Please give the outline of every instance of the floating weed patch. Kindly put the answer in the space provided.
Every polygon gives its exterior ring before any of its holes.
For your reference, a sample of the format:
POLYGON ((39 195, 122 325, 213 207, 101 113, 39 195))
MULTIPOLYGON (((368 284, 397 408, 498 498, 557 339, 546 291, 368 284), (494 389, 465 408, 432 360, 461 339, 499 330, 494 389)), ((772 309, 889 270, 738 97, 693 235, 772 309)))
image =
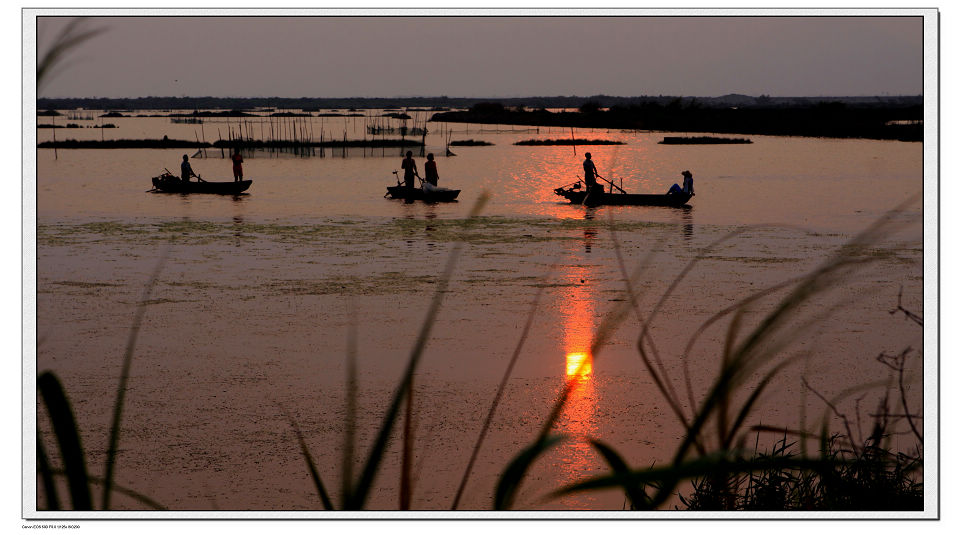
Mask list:
POLYGON ((540 280, 542 277, 534 276, 521 276, 511 277, 477 277, 460 280, 458 281, 466 284, 476 284, 481 285, 491 283, 501 284, 518 283, 524 283, 524 282, 540 280))
MULTIPOLYGON (((314 243, 325 246, 332 244, 337 245, 330 255, 347 256, 359 253, 351 247, 358 245, 375 246, 358 252, 376 252, 395 247, 398 240, 444 244, 461 242, 473 246, 507 245, 583 239, 581 233, 586 230, 609 230, 609 222, 590 219, 511 218, 495 216, 477 219, 464 231, 464 219, 400 219, 325 221, 312 224, 247 223, 199 221, 174 221, 144 224, 136 223, 102 222, 71 225, 38 225, 38 244, 47 247, 102 243, 135 244, 143 245, 172 241, 179 245, 250 244, 262 239, 281 244, 301 245, 314 243)), ((675 230, 676 224, 639 222, 615 222, 613 231, 626 233, 644 230, 675 230)))
POLYGON ((167 304, 171 303, 194 302, 198 301, 196 300, 172 299, 167 298, 158 298, 144 301, 140 304, 147 305, 167 304))
POLYGON ((116 283, 93 282, 79 281, 56 281, 49 284, 73 287, 86 288, 111 287, 117 287, 123 285, 116 283))
POLYGON ((716 260, 728 262, 762 264, 778 264, 800 262, 804 260, 799 258, 779 257, 759 257, 737 256, 705 256, 704 259, 709 260, 716 260))
POLYGON ((180 282, 182 281, 170 281, 168 282, 164 282, 165 285, 173 287, 183 287, 193 289, 219 289, 228 288, 227 286, 221 285, 200 281, 180 282))
POLYGON ((224 231, 227 225, 219 224, 208 222, 184 221, 178 221, 174 222, 164 222, 155 226, 156 230, 162 233, 188 233, 192 234, 207 233, 219 233, 224 231))
POLYGON ((548 288, 571 287, 575 287, 580 285, 573 282, 564 283, 558 282, 554 283, 542 282, 539 282, 528 285, 535 288, 548 288))
POLYGON ((437 283, 436 277, 427 276, 403 278, 395 274, 378 274, 367 276, 349 276, 335 277, 318 280, 275 280, 264 285, 263 289, 267 295, 379 295, 397 293, 414 293, 422 290, 424 286, 437 283))

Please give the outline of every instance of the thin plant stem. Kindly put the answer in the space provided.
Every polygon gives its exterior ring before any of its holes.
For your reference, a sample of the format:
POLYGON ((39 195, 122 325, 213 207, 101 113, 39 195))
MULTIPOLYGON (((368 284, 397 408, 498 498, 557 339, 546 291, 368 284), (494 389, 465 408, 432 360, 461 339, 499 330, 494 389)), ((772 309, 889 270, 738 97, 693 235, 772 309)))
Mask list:
POLYGON ((346 379, 347 383, 344 440, 342 455, 341 503, 346 503, 352 491, 353 471, 353 453, 355 444, 357 403, 357 355, 358 325, 355 306, 351 300, 349 315, 350 319, 348 324, 347 343, 346 369, 347 375, 346 379))
MULTIPOLYGON (((361 510, 365 504, 391 434, 401 403, 408 392, 413 376, 427 343, 433 325, 438 314, 449 283, 463 247, 463 241, 456 244, 451 252, 412 351, 402 378, 384 418, 354 491, 345 507, 351 510, 361 510)), ((488 195, 482 194, 466 219, 466 224, 472 223, 488 200, 488 195)))
POLYGON ((137 307, 127 342, 123 360, 119 384, 117 388, 105 466, 104 486, 102 497, 102 510, 109 510, 110 502, 110 492, 113 486, 113 474, 116 460, 120 431, 120 425, 125 396, 135 347, 148 302, 170 251, 169 245, 162 253, 147 283, 137 307))
MULTIPOLYGON (((542 295, 546 286, 540 286, 531 305, 523 330, 502 378, 497 388, 494 399, 482 425, 480 434, 475 444, 455 495, 451 510, 457 509, 468 480, 495 413, 498 407, 508 381, 517 362, 530 330, 542 295)), ((546 279, 553 272, 557 264, 556 259, 548 270, 546 279)))

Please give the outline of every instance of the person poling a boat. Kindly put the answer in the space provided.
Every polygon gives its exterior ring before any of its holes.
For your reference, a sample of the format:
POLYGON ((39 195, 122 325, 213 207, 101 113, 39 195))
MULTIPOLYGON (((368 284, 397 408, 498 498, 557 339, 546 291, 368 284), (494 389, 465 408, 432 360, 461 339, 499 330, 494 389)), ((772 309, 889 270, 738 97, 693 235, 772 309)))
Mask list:
POLYGON ((585 155, 585 159, 583 163, 584 173, 584 180, 588 193, 593 191, 598 188, 601 194, 603 191, 603 186, 597 183, 596 177, 599 177, 594 161, 593 163, 591 153, 587 152, 585 155))
POLYGON ((189 160, 188 155, 184 154, 183 156, 183 160, 181 164, 181 179, 185 182, 189 182, 191 177, 197 177, 199 182, 200 177, 194 172, 188 160, 189 160))
POLYGON ((404 182, 407 188, 414 188, 414 177, 420 178, 417 169, 416 163, 412 156, 412 151, 406 151, 406 158, 402 160, 401 167, 404 171, 404 182))

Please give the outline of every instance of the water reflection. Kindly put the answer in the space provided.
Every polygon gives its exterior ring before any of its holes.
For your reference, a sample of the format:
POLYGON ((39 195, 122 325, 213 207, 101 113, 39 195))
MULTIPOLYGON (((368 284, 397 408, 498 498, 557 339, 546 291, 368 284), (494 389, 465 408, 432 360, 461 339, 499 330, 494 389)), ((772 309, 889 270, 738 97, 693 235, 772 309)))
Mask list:
MULTIPOLYGON (((587 267, 571 266, 566 271, 566 278, 571 284, 567 289, 563 307, 564 343, 565 355, 564 378, 568 391, 568 397, 559 422, 560 430, 573 438, 559 447, 560 464, 559 469, 562 483, 566 484, 578 480, 599 465, 599 459, 587 439, 598 437, 598 423, 596 419, 597 390, 594 384, 593 357, 590 350, 594 329, 595 304, 590 283, 580 282, 589 280, 587 267)), ((576 509, 589 509, 593 499, 588 495, 573 495, 562 499, 565 506, 576 509)))
POLYGON ((434 250, 437 246, 436 242, 429 239, 436 230, 435 221, 437 217, 436 209, 436 205, 427 205, 426 212, 424 216, 426 220, 425 233, 427 238, 426 245, 428 250, 434 250))
POLYGON ((233 235, 235 238, 235 247, 241 247, 243 240, 244 236, 243 232, 244 226, 244 220, 242 215, 238 214, 232 218, 233 224, 233 235))
MULTIPOLYGON (((584 245, 585 253, 590 253, 592 249, 592 243, 595 239, 597 235, 597 228, 593 226, 585 226, 583 231, 584 239, 584 245)), ((596 214, 596 207, 585 207, 584 220, 593 221, 596 214)))
POLYGON ((681 218, 683 222, 682 231, 683 237, 685 241, 690 241, 693 236, 693 207, 689 205, 686 205, 680 208, 681 214, 681 218))

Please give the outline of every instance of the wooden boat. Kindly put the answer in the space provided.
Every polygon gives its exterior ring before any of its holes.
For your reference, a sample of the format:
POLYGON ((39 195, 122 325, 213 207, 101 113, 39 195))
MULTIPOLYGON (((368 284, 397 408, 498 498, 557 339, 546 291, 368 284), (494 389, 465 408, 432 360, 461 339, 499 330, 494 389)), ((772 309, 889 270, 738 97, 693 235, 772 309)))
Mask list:
POLYGON ((452 189, 442 188, 435 188, 431 190, 427 190, 417 187, 409 188, 404 185, 387 186, 387 193, 383 196, 393 199, 402 199, 410 201, 419 200, 427 202, 450 202, 456 200, 461 191, 452 189))
POLYGON ((617 193, 604 191, 599 187, 588 194, 587 188, 581 188, 582 183, 578 182, 568 186, 559 187, 554 190, 555 194, 565 198, 574 204, 581 204, 589 206, 613 205, 682 207, 695 195, 691 193, 645 194, 630 194, 621 190, 617 193))
POLYGON ((185 182, 173 175, 165 173, 157 177, 152 177, 152 182, 155 189, 161 192, 186 194, 187 193, 203 193, 229 195, 236 195, 241 193, 248 189, 252 183, 252 180, 217 182, 206 181, 202 180, 185 182))

